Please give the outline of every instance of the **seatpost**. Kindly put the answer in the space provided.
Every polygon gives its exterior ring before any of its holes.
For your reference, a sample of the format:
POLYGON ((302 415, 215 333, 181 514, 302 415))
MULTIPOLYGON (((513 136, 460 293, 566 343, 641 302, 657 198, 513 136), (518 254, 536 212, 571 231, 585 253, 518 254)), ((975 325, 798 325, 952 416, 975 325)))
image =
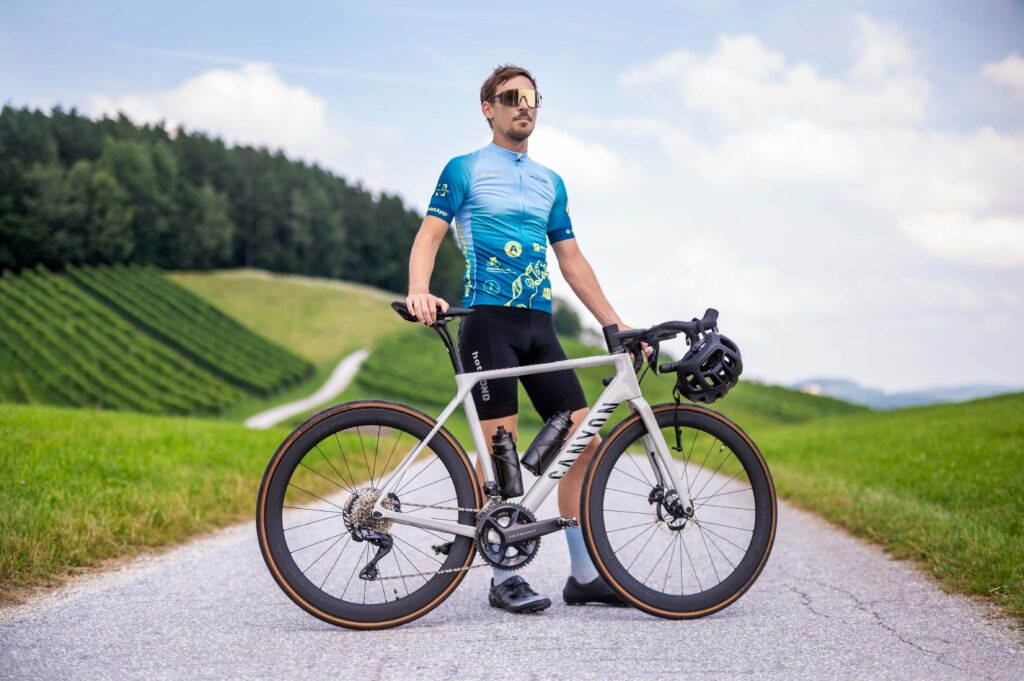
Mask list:
POLYGON ((447 321, 438 321, 430 326, 438 333, 445 345, 447 350, 454 370, 457 375, 465 372, 460 358, 451 335, 447 327, 447 321))

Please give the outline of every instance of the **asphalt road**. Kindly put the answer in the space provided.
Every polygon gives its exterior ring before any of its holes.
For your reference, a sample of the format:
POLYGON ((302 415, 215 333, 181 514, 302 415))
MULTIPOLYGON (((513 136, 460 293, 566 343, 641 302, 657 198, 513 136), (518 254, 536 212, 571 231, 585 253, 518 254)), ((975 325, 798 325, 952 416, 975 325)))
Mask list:
POLYGON ((453 596, 433 612, 405 627, 377 632, 355 632, 327 625, 299 610, 276 586, 262 563, 252 524, 231 528, 158 557, 139 560, 118 571, 88 578, 26 606, 0 612, 0 679, 174 679, 187 678, 502 679, 565 678, 812 679, 835 678, 906 679, 1024 679, 1024 644, 1011 622, 967 598, 943 594, 928 578, 813 516, 782 503, 775 549, 761 578, 746 595, 723 612, 695 621, 665 621, 628 609, 564 606, 559 596, 569 565, 564 541, 556 535, 546 538, 538 557, 523 574, 556 602, 548 611, 533 615, 512 615, 490 608, 486 601, 488 569, 473 570, 453 596))

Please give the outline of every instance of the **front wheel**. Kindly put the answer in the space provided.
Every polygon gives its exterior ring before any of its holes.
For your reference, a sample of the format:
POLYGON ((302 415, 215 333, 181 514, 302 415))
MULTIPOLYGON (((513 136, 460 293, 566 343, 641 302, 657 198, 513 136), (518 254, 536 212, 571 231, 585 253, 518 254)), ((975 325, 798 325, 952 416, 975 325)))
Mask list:
POLYGON ((664 404, 653 407, 656 420, 669 449, 682 489, 674 489, 655 463, 654 439, 637 413, 627 418, 610 433, 592 459, 582 488, 581 513, 587 546, 597 570, 613 589, 629 604, 653 615, 669 618, 692 618, 711 614, 731 604, 753 584, 767 561, 775 537, 777 506, 772 477, 757 447, 741 429, 717 412, 693 405, 664 404))

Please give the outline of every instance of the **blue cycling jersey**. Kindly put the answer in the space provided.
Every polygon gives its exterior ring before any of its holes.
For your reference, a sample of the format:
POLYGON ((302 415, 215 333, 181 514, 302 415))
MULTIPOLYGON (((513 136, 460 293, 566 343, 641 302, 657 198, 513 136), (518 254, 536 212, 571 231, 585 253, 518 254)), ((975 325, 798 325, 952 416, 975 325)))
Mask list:
POLYGON ((574 237, 563 180, 556 173, 534 161, 525 155, 491 144, 477 151, 451 159, 443 170, 426 214, 437 217, 452 225, 465 258, 465 266, 463 306, 488 305, 528 308, 551 313, 551 293, 547 262, 547 244, 574 237))

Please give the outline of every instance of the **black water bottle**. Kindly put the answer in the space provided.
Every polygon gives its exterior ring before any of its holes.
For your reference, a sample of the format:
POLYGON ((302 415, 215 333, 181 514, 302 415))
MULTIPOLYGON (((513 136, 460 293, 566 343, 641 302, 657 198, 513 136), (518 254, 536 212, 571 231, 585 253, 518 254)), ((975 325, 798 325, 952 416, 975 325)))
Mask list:
POLYGON ((492 449, 494 462, 496 481, 499 485, 501 497, 506 499, 521 496, 524 492, 523 484, 519 461, 514 441, 510 433, 505 430, 504 426, 499 426, 497 432, 492 438, 492 449))
POLYGON ((538 434, 525 454, 522 459, 522 465, 535 475, 541 475, 548 466, 564 441, 573 424, 570 418, 571 411, 560 411, 553 415, 538 434))

